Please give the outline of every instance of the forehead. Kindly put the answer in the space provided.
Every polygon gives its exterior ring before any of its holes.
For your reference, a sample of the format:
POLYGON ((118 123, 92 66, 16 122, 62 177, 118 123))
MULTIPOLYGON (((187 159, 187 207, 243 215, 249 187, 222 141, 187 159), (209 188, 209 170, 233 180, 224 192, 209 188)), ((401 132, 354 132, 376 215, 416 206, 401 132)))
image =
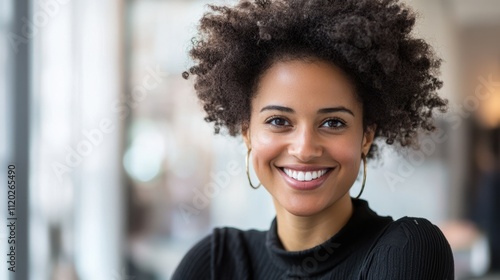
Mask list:
POLYGON ((354 110, 361 110, 361 104, 357 98, 354 85, 344 72, 337 67, 327 62, 319 61, 289 60, 291 61, 280 61, 276 62, 264 72, 259 81, 255 96, 254 95, 253 105, 264 106, 274 103, 278 105, 303 108, 308 107, 343 106, 348 107, 354 110))

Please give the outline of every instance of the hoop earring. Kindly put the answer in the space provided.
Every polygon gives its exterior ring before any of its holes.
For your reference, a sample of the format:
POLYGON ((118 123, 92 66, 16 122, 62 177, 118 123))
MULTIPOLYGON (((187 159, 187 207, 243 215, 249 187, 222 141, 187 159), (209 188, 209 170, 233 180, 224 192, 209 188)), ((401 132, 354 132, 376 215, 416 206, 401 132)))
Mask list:
POLYGON ((366 157, 363 153, 361 156, 361 157, 363 161, 363 179, 360 193, 356 197, 356 199, 359 199, 364 190, 366 179, 366 157))
POLYGON ((252 149, 248 149, 248 151, 246 157, 246 172, 248 180, 248 181, 250 185, 253 189, 258 189, 261 185, 261 183, 260 183, 256 186, 253 185, 251 181, 249 170, 249 157, 251 150, 252 149))

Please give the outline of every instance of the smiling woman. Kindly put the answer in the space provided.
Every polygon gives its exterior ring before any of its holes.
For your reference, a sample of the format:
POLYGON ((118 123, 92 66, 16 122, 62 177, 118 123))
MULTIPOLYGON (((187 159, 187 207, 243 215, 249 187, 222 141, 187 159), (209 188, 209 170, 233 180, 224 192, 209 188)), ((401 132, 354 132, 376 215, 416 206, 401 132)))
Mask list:
POLYGON ((453 259, 450 247, 440 230, 426 219, 405 217, 395 221, 390 217, 381 217, 371 210, 365 200, 350 197, 349 191, 355 181, 362 163, 378 154, 374 139, 384 139, 389 144, 397 143, 402 147, 415 146, 418 130, 433 131, 432 118, 434 109, 445 110, 446 102, 435 94, 442 82, 435 76, 441 61, 433 55, 428 44, 409 35, 416 20, 411 10, 394 0, 315 0, 305 1, 241 1, 235 6, 209 6, 212 10, 201 19, 200 34, 190 53, 197 63, 183 76, 196 75, 195 88, 207 114, 206 120, 215 123, 216 133, 224 126, 233 137, 241 133, 260 183, 272 196, 277 215, 268 231, 243 231, 232 228, 217 229, 190 250, 177 269, 173 279, 387 279, 453 279, 453 259))
POLYGON ((337 68, 322 61, 295 61, 277 62, 263 74, 252 102, 251 118, 248 125, 243 128, 243 135, 246 145, 252 151, 254 167, 261 182, 272 196, 278 216, 278 220, 297 221, 292 223, 282 223, 278 228, 281 240, 286 249, 296 251, 313 247, 324 236, 331 235, 338 231, 348 220, 352 213, 349 190, 357 177, 361 158, 368 153, 374 138, 374 127, 363 129, 362 105, 356 98, 354 87, 344 74, 337 68), (298 223, 312 223, 301 225, 310 228, 319 219, 327 231, 315 230, 307 233, 307 238, 289 235, 295 231, 288 226, 294 226, 298 223))

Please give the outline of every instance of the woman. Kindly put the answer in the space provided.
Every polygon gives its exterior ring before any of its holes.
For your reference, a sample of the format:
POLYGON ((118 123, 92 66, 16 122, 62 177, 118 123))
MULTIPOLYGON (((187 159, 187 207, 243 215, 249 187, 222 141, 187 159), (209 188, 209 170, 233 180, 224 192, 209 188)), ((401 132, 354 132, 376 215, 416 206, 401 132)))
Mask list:
POLYGON ((410 35, 415 19, 413 12, 396 0, 295 0, 263 1, 241 1, 235 6, 210 6, 211 10, 200 21, 199 34, 190 53, 196 63, 184 76, 196 75, 195 88, 207 114, 206 121, 214 122, 216 134, 224 127, 233 137, 241 133, 248 149, 247 164, 251 160, 260 183, 248 181, 254 189, 262 185, 272 196, 277 215, 268 231, 243 231, 232 228, 216 229, 188 252, 174 274, 175 279, 453 279, 453 259, 450 247, 440 230, 426 219, 405 217, 395 221, 390 217, 381 217, 371 210, 365 200, 350 197, 349 190, 356 179, 360 166, 377 155, 376 139, 382 139, 388 144, 398 143, 401 147, 416 146, 417 131, 433 131, 432 118, 434 110, 444 111, 447 103, 435 93, 443 84, 436 76, 440 64, 427 43, 410 35))

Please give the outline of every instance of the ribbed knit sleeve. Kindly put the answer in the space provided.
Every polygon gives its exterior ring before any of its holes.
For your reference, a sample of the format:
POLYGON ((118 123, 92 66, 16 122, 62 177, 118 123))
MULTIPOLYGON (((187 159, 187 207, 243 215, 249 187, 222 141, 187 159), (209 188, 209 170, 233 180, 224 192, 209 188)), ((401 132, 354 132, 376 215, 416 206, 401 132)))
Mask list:
POLYGON ((188 251, 177 268, 171 280, 202 280, 211 279, 211 234, 200 241, 193 247, 188 251))
POLYGON ((366 264, 362 279, 374 280, 378 280, 382 279, 387 280, 454 280, 454 267, 452 251, 449 244, 440 230, 426 219, 406 217, 394 222, 380 240, 369 257, 366 264))

